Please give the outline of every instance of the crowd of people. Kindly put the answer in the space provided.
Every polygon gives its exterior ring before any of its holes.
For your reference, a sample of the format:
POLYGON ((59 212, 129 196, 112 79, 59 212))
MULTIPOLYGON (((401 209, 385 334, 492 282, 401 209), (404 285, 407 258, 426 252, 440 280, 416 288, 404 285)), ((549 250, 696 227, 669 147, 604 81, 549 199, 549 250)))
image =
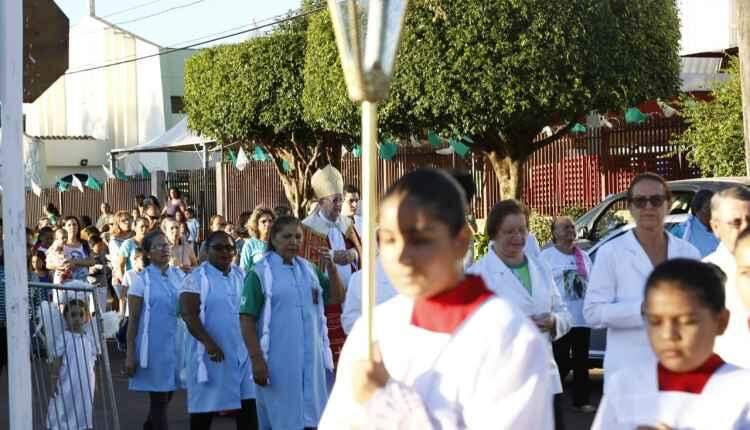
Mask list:
MULTIPOLYGON (((135 209, 115 211, 105 202, 96 221, 61 214, 52 204, 28 237, 29 272, 31 280, 64 284, 78 279, 94 285, 96 306, 75 298, 59 304, 68 324, 67 336, 75 336, 93 311, 120 313, 123 323, 121 340, 130 390, 148 394, 149 411, 143 429, 168 429, 168 407, 175 390, 186 389, 190 429, 209 429, 215 414, 233 411, 239 429, 437 428, 564 429, 562 392, 570 374, 572 409, 595 415, 594 429, 750 429, 750 399, 739 392, 750 377, 750 276, 750 189, 743 186, 695 193, 686 222, 666 230, 665 219, 672 209, 672 197, 665 179, 649 172, 634 177, 626 193, 633 227, 599 247, 595 261, 577 245, 573 218, 557 215, 549 225, 553 241, 540 245, 529 229, 529 209, 516 200, 498 201, 487 215, 484 229, 490 244, 484 255, 475 257, 473 244, 478 227, 468 204, 476 191, 469 174, 418 168, 392 184, 379 204, 374 345, 368 345, 368 328, 360 318, 362 290, 360 192, 329 165, 311 177, 317 207, 303 220, 290 216, 288 208, 259 206, 232 221, 214 214, 203 236, 194 210, 173 187, 163 205, 154 197, 138 197, 135 209), (592 400, 588 350, 593 327, 607 329, 603 397, 598 405, 592 400)), ((0 300, 0 356, 5 364, 4 308, 0 300)), ((61 366, 69 351, 53 351, 61 366)), ((90 403, 82 413, 91 415, 90 403)))

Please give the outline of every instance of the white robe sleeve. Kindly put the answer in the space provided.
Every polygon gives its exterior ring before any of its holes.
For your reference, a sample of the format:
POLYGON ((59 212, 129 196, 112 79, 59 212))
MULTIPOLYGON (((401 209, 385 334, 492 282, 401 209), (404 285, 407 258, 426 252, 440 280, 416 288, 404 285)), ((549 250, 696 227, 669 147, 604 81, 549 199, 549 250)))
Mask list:
POLYGON ((562 337, 570 331, 572 324, 572 317, 560 293, 548 264, 540 258, 539 264, 543 271, 546 283, 550 289, 551 312, 555 319, 555 330, 552 334, 552 340, 556 340, 562 337))
POLYGON ((598 251, 598 255, 593 267, 589 284, 584 301, 583 314, 588 324, 593 328, 637 328, 643 326, 643 319, 641 313, 641 300, 635 300, 623 301, 617 297, 617 273, 615 269, 618 263, 622 265, 622 261, 618 262, 612 246, 605 245, 598 251))
POLYGON ((342 310, 341 319, 342 328, 347 335, 351 332, 354 324, 361 315, 361 300, 362 272, 360 271, 354 273, 350 279, 349 284, 347 288, 346 295, 342 310))

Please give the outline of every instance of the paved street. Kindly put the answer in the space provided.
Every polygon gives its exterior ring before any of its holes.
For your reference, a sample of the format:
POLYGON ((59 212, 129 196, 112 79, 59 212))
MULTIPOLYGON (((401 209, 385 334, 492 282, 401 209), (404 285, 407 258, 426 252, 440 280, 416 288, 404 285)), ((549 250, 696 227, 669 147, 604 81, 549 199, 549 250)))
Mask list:
MULTIPOLYGON (((119 374, 124 358, 124 354, 112 351, 110 356, 115 373, 114 382, 122 430, 140 430, 143 419, 147 413, 148 405, 148 399, 146 395, 127 391, 127 379, 119 374)), ((181 430, 189 428, 186 410, 186 397, 184 391, 178 391, 170 406, 170 429, 181 430)), ((589 428, 594 415, 577 413, 568 408, 569 402, 566 401, 565 415, 566 419, 566 430, 585 430, 589 428)), ((8 429, 8 406, 7 373, 3 372, 0 378, 0 429, 8 429)), ((214 422, 213 430, 232 430, 236 429, 233 419, 226 417, 217 417, 214 422)), ((601 372, 592 370, 592 377, 595 381, 593 400, 598 401, 601 391, 601 372)))

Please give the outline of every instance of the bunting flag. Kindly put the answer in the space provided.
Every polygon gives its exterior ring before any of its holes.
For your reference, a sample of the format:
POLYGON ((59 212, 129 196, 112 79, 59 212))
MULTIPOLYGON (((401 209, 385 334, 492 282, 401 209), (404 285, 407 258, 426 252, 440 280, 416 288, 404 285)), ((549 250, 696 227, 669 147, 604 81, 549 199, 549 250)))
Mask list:
POLYGON ((588 130, 587 129, 583 124, 577 123, 569 130, 573 133, 584 133, 588 130))
POLYGON ((42 192, 42 189, 40 185, 38 184, 33 180, 31 180, 31 188, 33 193, 38 197, 40 197, 42 192))
POLYGON ((107 167, 106 166, 102 166, 103 169, 106 175, 107 179, 115 179, 116 177, 114 173, 107 167))
POLYGON ((96 178, 91 175, 89 175, 84 185, 88 188, 97 191, 102 191, 102 185, 96 178))
POLYGON ((288 160, 284 159, 282 162, 282 168, 284 172, 288 173, 292 171, 293 170, 291 165, 288 160))
POLYGON ((115 173, 114 171, 115 176, 118 180, 122 180, 126 181, 128 180, 128 176, 121 170, 117 168, 115 168, 115 173))
POLYGON ((241 171, 245 169, 249 163, 249 160, 243 148, 241 147, 240 146, 235 164, 236 168, 241 171))
POLYGON ((398 146, 390 141, 386 140, 380 145, 379 152, 379 157, 384 160, 390 160, 397 154, 398 150, 398 146))
POLYGON ((642 112, 636 107, 632 107, 627 109, 625 116, 626 123, 631 124, 635 123, 636 124, 641 124, 647 120, 649 117, 642 112))
POLYGON ((142 162, 141 164, 141 176, 143 176, 145 178, 150 178, 151 175, 149 171, 142 162))
POLYGON ((256 146, 254 152, 253 157, 252 157, 254 161, 268 161, 269 159, 268 155, 266 154, 260 146, 256 146))
POLYGON ((475 143, 473 139, 470 136, 464 135, 461 138, 461 140, 470 144, 474 144, 475 143))
POLYGON ((429 131, 427 135, 428 141, 433 148, 437 148, 441 146, 442 146, 443 142, 441 137, 433 131, 429 131))
POLYGON ((470 150, 470 148, 466 145, 460 141, 456 139, 449 139, 449 145, 458 156, 464 159, 470 150))
POLYGON ((360 145, 355 145, 352 149, 352 154, 354 158, 360 158, 362 154, 362 150, 360 145))
POLYGON ((228 152, 228 155, 230 163, 234 166, 235 166, 237 162, 237 158, 234 152, 230 149, 228 152))
POLYGON ((72 186, 79 190, 82 194, 84 192, 84 188, 83 184, 78 177, 74 174, 72 176, 72 186))
POLYGON ((56 184, 56 188, 57 188, 59 192, 64 192, 68 190, 70 186, 70 184, 61 180, 58 180, 56 184))

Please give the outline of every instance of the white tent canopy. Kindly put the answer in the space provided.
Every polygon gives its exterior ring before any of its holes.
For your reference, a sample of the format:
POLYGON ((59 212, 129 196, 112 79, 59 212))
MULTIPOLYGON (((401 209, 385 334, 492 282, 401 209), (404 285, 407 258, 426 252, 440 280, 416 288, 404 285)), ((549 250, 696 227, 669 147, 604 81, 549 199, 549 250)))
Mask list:
POLYGON ((173 127, 160 136, 148 142, 135 146, 131 147, 112 149, 111 154, 123 154, 153 152, 190 152, 203 150, 205 146, 209 146, 215 143, 214 139, 207 138, 200 136, 192 130, 188 129, 187 117, 185 117, 173 127))

